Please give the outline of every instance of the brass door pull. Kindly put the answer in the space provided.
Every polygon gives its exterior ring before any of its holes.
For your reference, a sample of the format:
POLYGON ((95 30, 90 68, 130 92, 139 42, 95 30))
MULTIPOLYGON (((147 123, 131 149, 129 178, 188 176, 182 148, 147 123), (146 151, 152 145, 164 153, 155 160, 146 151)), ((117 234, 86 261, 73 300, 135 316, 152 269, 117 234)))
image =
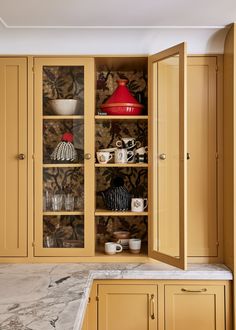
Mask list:
POLYGON ((90 153, 86 153, 84 156, 85 159, 87 160, 91 159, 91 154, 90 153))
POLYGON ((198 293, 207 292, 207 290, 208 289, 204 288, 197 290, 193 290, 182 288, 181 291, 185 292, 194 293, 198 293))
POLYGON ((154 298, 155 298, 154 294, 151 295, 150 304, 150 316, 153 321, 155 318, 155 302, 154 298))
POLYGON ((24 160, 25 158, 25 154, 22 153, 17 156, 18 160, 24 160))
POLYGON ((166 158, 166 154, 165 153, 161 153, 163 154, 159 154, 161 155, 159 156, 161 160, 165 160, 166 158))

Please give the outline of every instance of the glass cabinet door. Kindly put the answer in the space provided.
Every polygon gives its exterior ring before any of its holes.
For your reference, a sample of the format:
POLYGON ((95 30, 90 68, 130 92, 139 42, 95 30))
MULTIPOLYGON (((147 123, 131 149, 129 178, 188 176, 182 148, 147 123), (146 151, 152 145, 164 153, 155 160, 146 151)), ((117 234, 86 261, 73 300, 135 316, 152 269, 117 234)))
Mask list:
POLYGON ((186 147, 186 113, 185 108, 186 104, 185 100, 186 82, 186 61, 185 44, 183 43, 166 50, 149 58, 149 108, 151 113, 149 125, 149 142, 151 151, 149 161, 150 165, 149 178, 150 195, 152 198, 150 209, 151 228, 149 231, 149 256, 156 259, 184 269, 186 266, 186 163, 187 156, 186 147))
POLYGON ((93 121, 94 107, 94 68, 93 59, 57 58, 35 58, 35 78, 34 82, 35 92, 35 216, 35 256, 86 256, 94 254, 94 231, 93 227, 94 207, 94 154, 93 137, 94 125, 93 121))

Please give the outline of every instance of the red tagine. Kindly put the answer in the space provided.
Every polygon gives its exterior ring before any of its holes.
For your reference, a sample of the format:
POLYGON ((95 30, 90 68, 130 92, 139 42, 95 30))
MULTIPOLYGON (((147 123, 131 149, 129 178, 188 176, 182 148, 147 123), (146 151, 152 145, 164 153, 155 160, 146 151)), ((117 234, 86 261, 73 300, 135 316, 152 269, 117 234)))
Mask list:
POLYGON ((128 81, 129 80, 123 79, 119 79, 121 80, 117 80, 118 86, 117 88, 112 95, 105 103, 101 105, 101 109, 109 115, 140 115, 144 106, 139 103, 132 95, 128 89, 126 85, 128 81))

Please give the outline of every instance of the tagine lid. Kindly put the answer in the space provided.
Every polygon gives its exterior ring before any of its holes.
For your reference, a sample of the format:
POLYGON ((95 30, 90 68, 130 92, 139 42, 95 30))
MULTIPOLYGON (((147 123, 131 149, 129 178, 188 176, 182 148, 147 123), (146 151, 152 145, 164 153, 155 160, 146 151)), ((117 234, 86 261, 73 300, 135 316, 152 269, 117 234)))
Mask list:
POLYGON ((128 82, 128 80, 126 79, 120 79, 116 81, 118 84, 118 86, 114 92, 111 96, 105 103, 101 105, 101 109, 102 108, 117 106, 134 106, 139 108, 143 108, 144 106, 139 103, 131 93, 128 89, 126 85, 128 82))

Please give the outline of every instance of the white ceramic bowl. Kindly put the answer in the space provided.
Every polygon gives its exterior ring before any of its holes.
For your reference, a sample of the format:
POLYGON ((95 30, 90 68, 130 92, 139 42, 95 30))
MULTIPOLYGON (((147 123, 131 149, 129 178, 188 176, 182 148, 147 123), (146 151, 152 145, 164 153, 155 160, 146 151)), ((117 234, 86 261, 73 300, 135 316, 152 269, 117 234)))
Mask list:
POLYGON ((50 100, 50 105, 53 111, 56 115, 72 115, 76 113, 77 108, 78 100, 72 99, 57 99, 53 100, 50 100))

